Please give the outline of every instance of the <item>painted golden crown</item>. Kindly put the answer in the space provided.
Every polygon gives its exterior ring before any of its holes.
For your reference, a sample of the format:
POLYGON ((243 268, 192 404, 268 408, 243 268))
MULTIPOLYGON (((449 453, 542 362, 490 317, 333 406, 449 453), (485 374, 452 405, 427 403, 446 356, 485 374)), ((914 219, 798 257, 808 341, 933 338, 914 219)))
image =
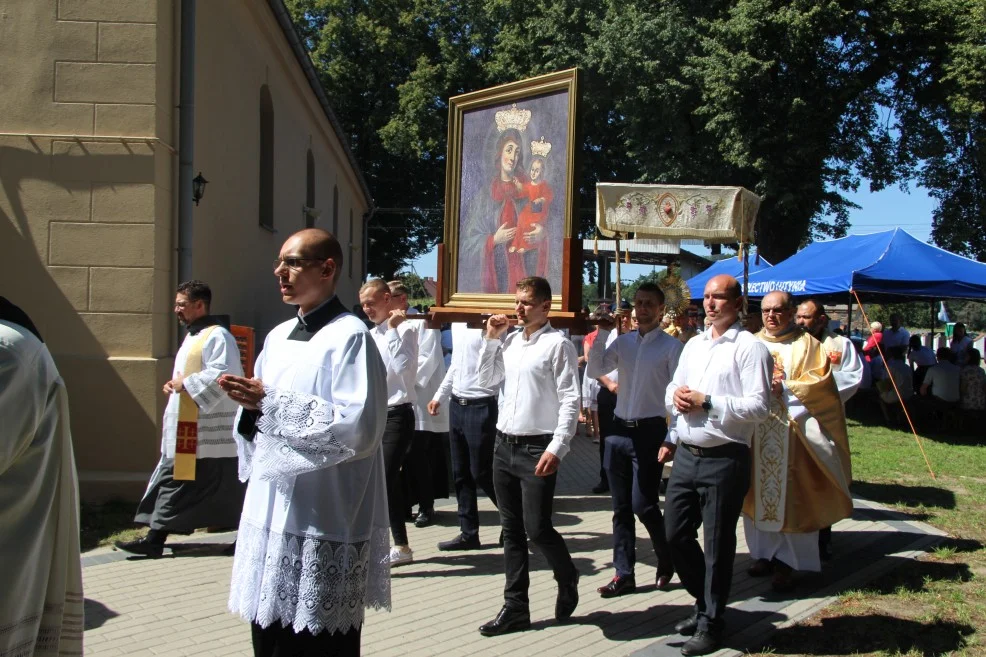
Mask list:
POLYGON ((509 129, 515 129, 519 131, 525 131, 532 115, 531 111, 526 109, 522 110, 517 109, 515 102, 509 110, 502 110, 495 113, 495 121, 498 131, 501 133, 509 129))
POLYGON ((544 158, 547 157, 552 147, 551 143, 545 141, 543 135, 540 140, 531 142, 531 150, 533 155, 544 158))

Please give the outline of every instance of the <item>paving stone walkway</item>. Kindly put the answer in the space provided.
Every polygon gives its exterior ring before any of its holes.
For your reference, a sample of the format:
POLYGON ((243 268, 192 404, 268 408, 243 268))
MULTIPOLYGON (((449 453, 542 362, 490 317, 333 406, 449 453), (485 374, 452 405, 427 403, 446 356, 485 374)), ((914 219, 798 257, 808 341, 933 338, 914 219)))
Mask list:
MULTIPOLYGON (((536 655, 540 657, 606 655, 677 656, 684 639, 673 632, 673 625, 689 614, 691 599, 678 583, 669 591, 657 592, 653 584, 656 562, 647 540, 638 543, 637 593, 604 601, 594 591, 611 577, 611 498, 588 493, 599 477, 596 446, 579 437, 562 465, 555 505, 555 524, 566 540, 581 575, 581 602, 571 622, 561 626, 552 619, 556 587, 544 559, 535 553, 531 559, 531 631, 484 639, 476 629, 496 613, 502 602, 502 553, 496 546, 498 515, 488 500, 480 503, 484 550, 461 553, 439 553, 436 542, 453 537, 458 530, 454 504, 447 500, 439 501, 437 524, 427 528, 408 527, 416 561, 393 570, 393 612, 369 612, 363 632, 363 654, 374 656, 421 655, 536 655)), ((159 560, 133 558, 109 548, 89 552, 83 557, 86 604, 86 654, 95 656, 164 654, 197 656, 252 655, 248 624, 226 612, 232 558, 221 553, 235 534, 197 534, 178 544, 159 560)), ((793 594, 780 596, 771 592, 768 582, 745 575, 750 561, 741 527, 725 644, 719 655, 736 655, 759 645, 776 629, 797 622, 831 603, 841 591, 857 587, 923 553, 944 537, 940 531, 867 501, 857 500, 854 516, 835 526, 834 542, 836 557, 821 573, 803 578, 793 594)))

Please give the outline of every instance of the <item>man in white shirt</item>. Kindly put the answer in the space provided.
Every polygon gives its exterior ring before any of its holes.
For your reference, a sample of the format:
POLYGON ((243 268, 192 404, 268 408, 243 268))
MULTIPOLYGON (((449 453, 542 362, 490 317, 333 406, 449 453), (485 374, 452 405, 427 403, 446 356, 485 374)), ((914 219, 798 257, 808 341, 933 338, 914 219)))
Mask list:
POLYGON ((515 307, 521 331, 512 332, 501 342, 509 326, 507 315, 497 314, 488 319, 486 338, 480 351, 479 384, 485 387, 503 386, 500 397, 493 473, 503 532, 506 582, 503 607, 494 619, 480 627, 481 635, 493 636, 530 628, 529 597, 529 571, 527 537, 542 550, 559 585, 554 615, 559 622, 570 618, 578 602, 578 574, 564 540, 552 525, 551 516, 558 466, 569 450, 569 444, 576 430, 579 399, 575 346, 548 322, 552 289, 545 278, 531 277, 518 281, 515 307))
POLYGON ((65 385, 50 354, 30 318, 19 308, 0 296, 0 496, 0 592, 0 655, 42 657, 82 657, 83 651, 84 602, 80 546, 78 481, 70 431, 69 406, 65 385))
POLYGON ((964 323, 958 321, 953 328, 953 336, 949 346, 955 358, 955 363, 960 369, 968 362, 968 349, 972 348, 973 342, 971 337, 967 335, 964 323))
POLYGON ((921 337, 917 335, 913 335, 910 339, 907 357, 908 363, 913 371, 913 387, 919 389, 929 368, 938 363, 934 351, 922 344, 921 337))
POLYGON ((891 327, 883 331, 882 335, 881 348, 886 351, 893 347, 901 346, 906 348, 909 344, 910 336, 909 332, 901 326, 902 319, 899 313, 893 313, 890 319, 891 323, 891 327))
MULTIPOLYGON (((407 501, 419 503, 414 522, 415 526, 421 528, 431 525, 434 520, 436 489, 443 498, 448 494, 444 452, 444 436, 448 431, 448 415, 445 411, 431 416, 426 407, 447 373, 442 353, 441 336, 439 329, 428 328, 423 321, 414 320, 407 323, 410 329, 415 331, 418 350, 414 408, 415 428, 405 471, 405 479, 409 493, 417 496, 407 501)), ((408 289, 399 281, 390 281, 389 285, 393 299, 399 309, 412 316, 419 312, 408 304, 408 289)))
POLYGON ((392 295, 386 282, 381 279, 373 279, 363 284, 359 292, 360 303, 367 316, 375 325, 370 331, 385 366, 387 375, 387 420, 382 442, 386 475, 389 517, 394 545, 390 554, 390 565, 404 564, 413 561, 413 554, 409 544, 406 526, 407 505, 402 473, 413 438, 415 422, 413 405, 416 399, 415 387, 418 359, 417 333, 405 320, 406 315, 392 295))
POLYGON ((960 396, 960 368, 955 363, 955 356, 949 347, 940 347, 936 352, 938 363, 928 370, 920 389, 921 396, 939 402, 951 404, 958 403, 960 396))
POLYGON ((667 589, 673 572, 673 562, 668 546, 659 504, 659 489, 663 467, 657 460, 658 451, 667 433, 667 426, 664 394, 677 366, 683 343, 659 328, 664 309, 664 293, 655 283, 643 283, 636 292, 633 300, 639 329, 621 335, 608 344, 608 338, 614 326, 612 318, 606 317, 600 322, 599 335, 588 353, 587 373, 594 378, 616 368, 621 385, 613 420, 613 432, 603 437, 606 443, 605 462, 613 503, 614 578, 597 591, 605 598, 620 596, 635 591, 635 550, 634 513, 639 518, 649 535, 657 557, 656 585, 659 590, 667 589))
POLYGON ((224 374, 219 386, 242 407, 236 424, 241 478, 249 479, 232 572, 229 609, 251 622, 254 657, 278 657, 284 655, 358 655, 365 608, 391 609, 388 518, 381 438, 386 420, 387 372, 364 323, 347 311, 334 292, 343 263, 342 249, 336 237, 320 229, 306 229, 286 239, 273 269, 284 302, 298 307, 298 316, 277 326, 268 334, 251 379, 224 374))
POLYGON ((162 386, 168 400, 163 420, 161 458, 151 477, 146 491, 138 506, 134 522, 150 526, 147 536, 128 542, 115 542, 117 549, 154 558, 161 557, 168 533, 189 534, 199 528, 237 526, 241 514, 245 488, 238 478, 237 448, 233 436, 233 422, 239 406, 223 393, 218 382, 222 374, 243 375, 239 351, 234 337, 210 312, 212 292, 205 282, 194 280, 181 283, 177 288, 174 311, 187 333, 175 357, 172 378, 162 386), (191 473, 181 464, 186 453, 191 457, 191 473))
POLYGON ((453 348, 451 364, 441 384, 428 404, 428 414, 435 415, 441 411, 441 405, 451 400, 449 412, 449 431, 452 468, 457 501, 460 533, 455 538, 438 543, 438 548, 443 551, 452 551, 480 549, 477 489, 481 488, 496 507, 497 501, 493 480, 493 448, 498 415, 496 386, 482 386, 479 381, 479 353, 484 342, 483 329, 470 329, 463 323, 454 323, 451 328, 453 348))
POLYGON ((742 300, 739 282, 731 276, 719 275, 706 282, 703 304, 709 329, 690 340, 684 347, 664 401, 672 420, 668 440, 659 450, 659 461, 675 460, 665 497, 665 526, 674 564, 684 587, 696 601, 694 614, 674 626, 678 633, 693 636, 680 649, 684 656, 709 654, 720 647, 723 628, 723 615, 728 599, 736 548, 736 527, 751 478, 750 443, 756 426, 768 416, 773 363, 765 346, 750 333, 743 330, 738 321, 742 300), (697 540, 698 527, 704 526, 705 554, 697 540))

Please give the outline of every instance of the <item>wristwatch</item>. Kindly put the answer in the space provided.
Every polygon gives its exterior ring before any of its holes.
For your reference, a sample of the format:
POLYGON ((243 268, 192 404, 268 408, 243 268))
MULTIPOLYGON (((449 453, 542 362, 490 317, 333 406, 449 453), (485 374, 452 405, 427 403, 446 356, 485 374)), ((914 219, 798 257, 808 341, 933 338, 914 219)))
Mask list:
POLYGON ((706 395, 705 399, 701 406, 703 410, 707 412, 712 409, 712 399, 710 395, 706 395))

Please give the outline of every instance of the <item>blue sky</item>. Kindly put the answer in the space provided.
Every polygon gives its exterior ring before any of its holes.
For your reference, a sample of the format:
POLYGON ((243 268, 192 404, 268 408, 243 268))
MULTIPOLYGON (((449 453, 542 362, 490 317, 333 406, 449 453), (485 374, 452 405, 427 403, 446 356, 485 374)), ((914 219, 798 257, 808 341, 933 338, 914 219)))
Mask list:
MULTIPOLYGON (((851 226, 850 233, 874 233, 900 227, 919 239, 926 242, 930 240, 931 218, 935 201, 927 195, 924 189, 912 186, 907 193, 895 187, 876 193, 861 191, 846 196, 861 207, 851 213, 851 226)), ((437 269, 437 248, 412 262, 413 269, 422 277, 435 277, 437 269)), ((640 265, 622 265, 621 270, 621 279, 632 280, 651 271, 653 267, 640 265)), ((702 255, 708 254, 708 250, 690 245, 687 249, 702 255)))

